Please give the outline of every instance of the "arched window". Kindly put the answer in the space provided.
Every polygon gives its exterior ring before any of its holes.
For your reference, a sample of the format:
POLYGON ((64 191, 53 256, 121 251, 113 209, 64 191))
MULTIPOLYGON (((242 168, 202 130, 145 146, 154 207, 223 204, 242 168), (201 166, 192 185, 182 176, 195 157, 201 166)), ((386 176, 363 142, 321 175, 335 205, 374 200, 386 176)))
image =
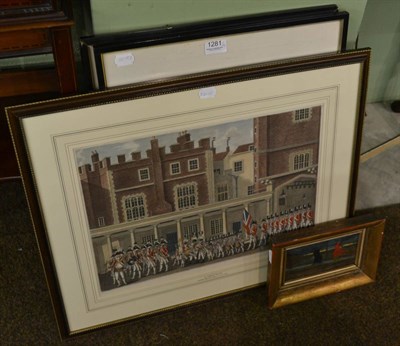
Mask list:
POLYGON ((311 149, 306 151, 297 153, 294 153, 291 157, 292 165, 291 163, 292 170, 297 171, 295 170, 300 170, 306 168, 307 168, 312 164, 312 160, 311 157, 312 153, 311 149))

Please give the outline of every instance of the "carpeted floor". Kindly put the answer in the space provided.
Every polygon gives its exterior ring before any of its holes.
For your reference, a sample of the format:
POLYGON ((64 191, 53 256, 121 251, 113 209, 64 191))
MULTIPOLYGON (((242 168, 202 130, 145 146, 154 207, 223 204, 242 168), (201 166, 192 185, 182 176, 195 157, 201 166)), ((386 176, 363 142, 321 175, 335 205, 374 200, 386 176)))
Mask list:
POLYGON ((0 267, 0 345, 167 345, 342 345, 400 345, 400 204, 372 210, 377 217, 387 217, 387 223, 376 283, 332 295, 289 306, 273 311, 267 309, 266 287, 262 286, 218 299, 149 317, 90 333, 61 342, 59 337, 27 207, 21 183, 17 181, 0 183, 0 244, 1 248, 0 267))

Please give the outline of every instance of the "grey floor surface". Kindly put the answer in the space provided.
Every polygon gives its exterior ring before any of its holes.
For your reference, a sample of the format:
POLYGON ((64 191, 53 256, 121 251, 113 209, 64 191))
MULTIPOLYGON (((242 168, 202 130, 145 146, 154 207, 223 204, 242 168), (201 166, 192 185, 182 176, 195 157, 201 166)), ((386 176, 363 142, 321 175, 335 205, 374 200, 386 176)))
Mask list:
MULTIPOLYGON (((356 201, 356 210, 366 209, 400 203, 400 146, 398 145, 384 151, 364 162, 360 164, 357 188, 356 201)), ((382 103, 373 103, 367 105, 366 111, 367 115, 364 119, 364 125, 361 152, 364 153, 397 136, 400 135, 400 113, 395 113, 391 111, 389 105, 382 103)))

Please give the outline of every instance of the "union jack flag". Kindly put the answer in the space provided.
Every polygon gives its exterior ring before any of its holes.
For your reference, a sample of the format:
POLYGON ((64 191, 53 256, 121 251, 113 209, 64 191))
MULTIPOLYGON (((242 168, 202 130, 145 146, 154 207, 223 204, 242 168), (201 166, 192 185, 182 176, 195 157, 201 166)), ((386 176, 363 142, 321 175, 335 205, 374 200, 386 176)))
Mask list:
POLYGON ((251 231, 252 219, 252 218, 249 212, 245 209, 243 211, 243 218, 242 220, 243 226, 247 234, 249 235, 251 231))

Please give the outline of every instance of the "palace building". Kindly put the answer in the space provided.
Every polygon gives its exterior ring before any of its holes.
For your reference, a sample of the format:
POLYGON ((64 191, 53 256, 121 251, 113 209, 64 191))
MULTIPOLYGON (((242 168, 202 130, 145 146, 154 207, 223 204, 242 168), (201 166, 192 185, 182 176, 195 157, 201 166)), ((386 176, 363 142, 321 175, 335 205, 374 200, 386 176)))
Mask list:
POLYGON ((189 132, 180 133, 169 147, 160 146, 157 138, 149 139, 151 148, 144 152, 132 152, 129 159, 124 155, 117 155, 117 163, 112 164, 110 158, 101 159, 96 151, 92 152, 91 163, 79 167, 80 176, 88 223, 91 233, 99 272, 104 271, 106 262, 113 250, 163 239, 167 240, 170 252, 182 246, 184 239, 199 237, 206 239, 242 231, 242 210, 246 208, 255 220, 260 220, 268 215, 308 203, 315 205, 316 173, 318 162, 320 107, 306 109, 256 118, 253 122, 253 142, 242 144, 231 150, 228 137, 225 152, 216 152, 211 138, 203 138, 194 143, 189 132))
POLYGON ((274 211, 278 212, 296 207, 305 203, 315 205, 316 177, 318 163, 321 107, 313 107, 254 119, 254 170, 255 192, 260 192, 264 190, 266 181, 272 182, 274 193, 274 211))
POLYGON ((125 155, 119 155, 117 164, 110 164, 110 158, 106 158, 100 161, 97 151, 92 154, 92 165, 88 164, 79 168, 83 194, 85 201, 89 227, 94 228, 112 225, 146 218, 174 211, 185 210, 214 202, 213 165, 213 151, 210 146, 210 139, 201 139, 196 148, 188 133, 183 133, 177 138, 177 142, 170 146, 170 152, 166 153, 165 147, 159 147, 157 138, 151 139, 151 149, 147 150, 146 157, 142 157, 141 152, 132 152, 130 161, 126 160, 125 155))

